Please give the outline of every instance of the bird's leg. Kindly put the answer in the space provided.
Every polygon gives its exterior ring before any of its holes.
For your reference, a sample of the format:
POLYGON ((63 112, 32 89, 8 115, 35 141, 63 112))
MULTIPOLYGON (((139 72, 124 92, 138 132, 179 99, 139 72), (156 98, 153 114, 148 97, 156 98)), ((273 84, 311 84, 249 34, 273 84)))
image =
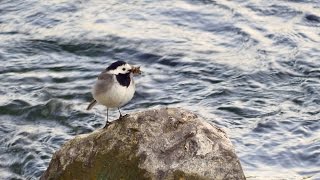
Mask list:
POLYGON ((104 128, 106 128, 111 124, 108 120, 108 107, 107 109, 107 120, 105 125, 104 128))
POLYGON ((127 117, 129 115, 127 114, 126 114, 123 116, 121 112, 120 113, 120 108, 118 108, 118 110, 120 114, 119 120, 120 119, 124 118, 123 117, 127 117))
POLYGON ((120 115, 119 119, 123 119, 121 118, 123 117, 121 113, 120 108, 118 108, 119 113, 120 115))

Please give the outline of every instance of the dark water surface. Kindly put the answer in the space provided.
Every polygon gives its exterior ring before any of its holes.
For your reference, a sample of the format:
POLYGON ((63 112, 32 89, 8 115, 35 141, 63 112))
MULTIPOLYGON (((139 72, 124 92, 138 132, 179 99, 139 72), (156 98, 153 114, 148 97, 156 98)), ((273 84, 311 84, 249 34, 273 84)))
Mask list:
MULTIPOLYGON (((320 179, 320 0, 223 1, 223 0, 132 1, 112 0, 53 0, 47 1, 25 0, 0 0, 0 179, 37 179, 47 167, 53 153, 65 142, 76 135, 90 132, 104 125, 106 110, 103 106, 97 106, 91 111, 84 110, 91 99, 90 89, 98 73, 114 60, 124 60, 136 65, 141 65, 144 72, 142 76, 136 78, 137 92, 132 102, 122 109, 127 113, 144 109, 165 106, 183 107, 195 111, 210 121, 224 128, 231 137, 248 179, 320 179)), ((117 111, 112 111, 111 116, 114 120, 118 115, 117 111)))

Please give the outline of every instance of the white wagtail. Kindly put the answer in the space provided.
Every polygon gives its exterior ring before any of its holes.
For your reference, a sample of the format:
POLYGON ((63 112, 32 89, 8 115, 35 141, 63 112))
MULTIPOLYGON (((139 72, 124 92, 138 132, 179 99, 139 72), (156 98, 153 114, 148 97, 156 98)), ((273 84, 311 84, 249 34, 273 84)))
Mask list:
POLYGON ((132 99, 135 92, 135 84, 133 78, 133 74, 140 74, 140 67, 134 67, 123 61, 117 61, 113 63, 103 71, 100 74, 92 89, 92 94, 94 99, 87 108, 89 111, 97 102, 107 107, 107 121, 104 127, 105 129, 110 124, 108 120, 108 112, 109 108, 118 108, 120 115, 119 120, 123 117, 120 111, 120 107, 126 104, 132 99))

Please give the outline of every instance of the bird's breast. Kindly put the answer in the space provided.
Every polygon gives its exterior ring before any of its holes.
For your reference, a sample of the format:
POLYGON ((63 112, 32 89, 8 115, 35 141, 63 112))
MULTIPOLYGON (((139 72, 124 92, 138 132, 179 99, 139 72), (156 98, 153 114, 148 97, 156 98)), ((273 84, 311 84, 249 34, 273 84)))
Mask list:
POLYGON ((114 83, 113 86, 110 87, 108 91, 98 94, 94 97, 99 103, 104 105, 110 108, 115 108, 120 107, 124 105, 129 102, 132 98, 134 94, 135 90, 135 85, 133 81, 132 80, 128 86, 124 86, 119 83, 114 83))

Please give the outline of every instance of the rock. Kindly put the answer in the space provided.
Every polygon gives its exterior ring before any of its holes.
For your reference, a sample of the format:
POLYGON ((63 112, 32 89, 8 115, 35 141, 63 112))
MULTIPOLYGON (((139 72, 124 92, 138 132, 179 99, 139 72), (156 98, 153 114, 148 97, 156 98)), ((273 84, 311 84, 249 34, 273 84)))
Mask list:
POLYGON ((153 180, 174 179, 184 180, 193 179, 213 179, 217 180, 222 179, 235 179, 240 180, 245 178, 242 168, 231 142, 223 131, 217 127, 211 125, 207 122, 196 115, 185 110, 174 108, 163 108, 161 109, 151 110, 135 113, 115 121, 106 129, 100 129, 92 133, 78 136, 64 144, 61 149, 54 154, 48 168, 40 179, 75 179, 79 180, 100 179, 116 180, 121 179, 129 180, 138 179, 155 179, 153 180))

